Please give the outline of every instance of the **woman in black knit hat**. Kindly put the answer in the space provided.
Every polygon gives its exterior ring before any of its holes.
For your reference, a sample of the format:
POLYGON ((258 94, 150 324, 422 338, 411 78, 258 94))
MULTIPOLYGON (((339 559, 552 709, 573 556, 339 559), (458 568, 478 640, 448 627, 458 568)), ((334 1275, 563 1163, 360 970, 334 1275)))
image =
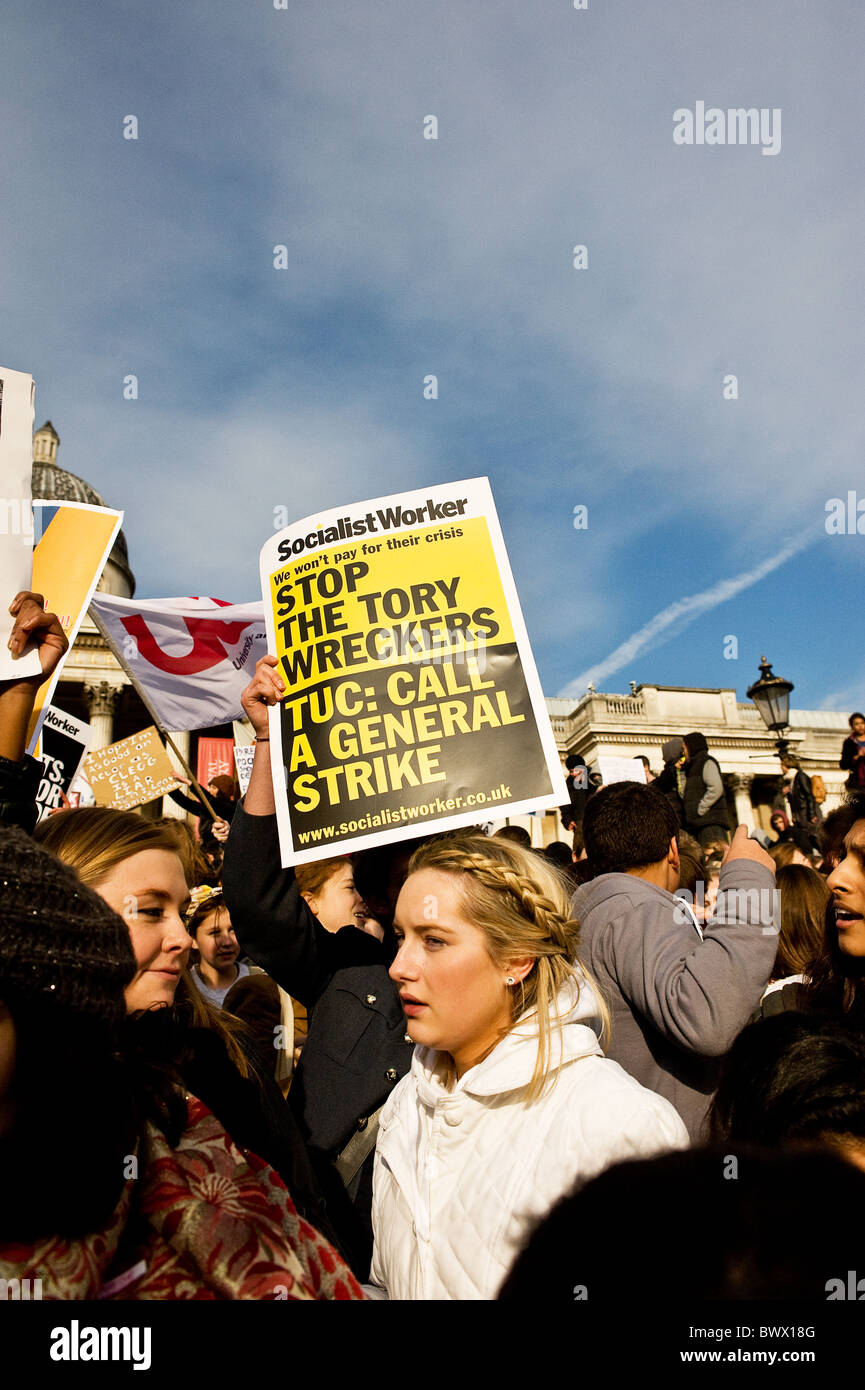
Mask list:
POLYGON ((158 1033, 172 1020, 170 1009, 147 1009, 130 1025, 126 1007, 143 971, 124 922, 98 894, 84 886, 74 871, 16 827, 0 827, 0 1279, 35 1280, 36 1298, 223 1299, 227 1298, 356 1299, 363 1295, 338 1255, 297 1213, 285 1186, 260 1158, 240 1149, 196 1096, 183 1093, 167 1052, 159 1065, 158 1033))
POLYGON ((182 1100, 172 1084, 151 1074, 143 1090, 131 1082, 131 1067, 119 1059, 118 1050, 126 1013, 123 992, 137 972, 135 958, 125 924, 103 901, 20 830, 0 828, 0 1231, 4 1239, 57 1229, 74 1236, 95 1228, 113 1208, 123 1185, 123 1157, 135 1152, 147 1109, 162 1114, 167 1130, 176 1138, 183 1126, 182 1100))

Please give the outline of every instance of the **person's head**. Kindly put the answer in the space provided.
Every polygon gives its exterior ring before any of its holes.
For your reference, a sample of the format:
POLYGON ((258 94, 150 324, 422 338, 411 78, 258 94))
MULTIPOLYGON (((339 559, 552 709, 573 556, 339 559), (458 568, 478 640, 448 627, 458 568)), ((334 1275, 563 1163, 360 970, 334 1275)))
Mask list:
POLYGON ((865 814, 865 802, 860 795, 854 794, 825 817, 820 827, 820 837, 823 856, 820 871, 827 875, 837 866, 844 852, 844 840, 857 819, 865 814))
POLYGON ((582 756, 575 754, 569 754, 565 760, 566 771, 574 776, 579 776, 579 770, 587 767, 585 760, 582 756))
POLYGON ((683 1298, 701 1301, 808 1299, 825 1303, 830 1279, 844 1285, 865 1243, 865 1174, 828 1150, 764 1149, 727 1143, 627 1161, 611 1166, 563 1199, 541 1222, 518 1257, 499 1294, 502 1300, 567 1304, 573 1312, 575 1297, 622 1310, 623 1252, 627 1252, 627 1280, 642 1300, 668 1309, 683 1298), (675 1239, 669 1238, 672 1212, 696 1213, 677 1223, 675 1239))
POLYGON ((767 852, 774 861, 778 869, 791 865, 811 867, 810 859, 792 839, 774 843, 770 845, 767 852))
POLYGON ((776 886, 780 900, 781 922, 776 959, 771 973, 774 980, 805 973, 822 949, 827 913, 831 898, 831 893, 825 879, 812 868, 794 863, 777 869, 776 886))
POLYGON ((779 752, 779 759, 783 773, 793 770, 799 770, 800 764, 797 755, 789 751, 779 752))
POLYGON ((609 872, 633 872, 666 865, 665 873, 673 891, 678 884, 679 861, 676 841, 678 823, 675 812, 666 797, 653 786, 635 782, 619 782, 600 789, 587 803, 583 824, 585 848, 595 877, 609 872))
POLYGON ((213 777, 208 785, 207 790, 213 795, 220 795, 230 800, 235 800, 237 795, 237 788, 234 780, 230 775, 220 774, 213 777))
POLYGON ((561 841, 553 841, 544 846, 543 855, 562 870, 569 871, 573 862, 573 855, 571 847, 561 841))
POLYGON ((187 915, 186 927, 195 944, 202 962, 217 974, 230 972, 236 963, 240 950, 221 892, 215 892, 202 898, 193 910, 187 915))
POLYGON ((502 838, 455 835, 428 842, 416 851, 396 907, 395 926, 399 949, 390 971, 402 997, 409 1035, 417 1043, 450 1056, 458 1076, 476 1064, 513 1028, 520 1016, 529 1015, 538 1023, 538 1060, 529 1090, 530 1100, 544 1089, 550 1070, 551 1033, 559 1017, 559 994, 569 985, 570 1012, 581 985, 577 969, 578 924, 569 917, 569 891, 557 870, 540 856, 502 838))
POLYGON ((349 858, 337 857, 296 866, 295 874, 299 892, 313 913, 328 931, 335 933, 347 925, 360 926, 364 917, 362 897, 355 886, 353 864, 349 858))
POLYGON ((806 979, 805 1001, 808 1008, 855 1013, 858 1018, 865 1012, 865 851, 865 795, 851 797, 846 807, 849 827, 840 846, 838 863, 825 880, 832 894, 832 909, 828 912, 822 950, 809 969, 806 979))
POLYGON ((863 814, 853 822, 844 839, 840 860, 826 881, 833 900, 836 937, 839 951, 845 956, 858 961, 865 961, 865 798, 859 797, 855 808, 863 814))
POLYGON ((708 752, 708 745, 705 737, 700 731, 695 731, 683 737, 683 749, 685 757, 689 760, 694 758, 699 752, 708 752))
POLYGON ((754 1143, 774 1147, 794 1142, 830 1144, 865 1169, 865 1036, 832 1016, 787 1012, 753 1022, 737 1037, 723 1065, 720 1083, 711 1110, 711 1127, 716 1139, 754 1143))
POLYGON ((183 917, 189 895, 175 836, 164 828, 154 826, 137 813, 98 807, 87 807, 60 812, 37 825, 35 837, 58 858, 75 869, 82 882, 96 891, 127 924, 138 968, 125 993, 129 1013, 173 1003, 177 985, 192 945, 183 917))
POLYGON ((780 810, 775 810, 770 817, 770 826, 780 837, 789 827, 789 821, 785 813, 780 810))
POLYGON ((684 745, 681 736, 674 736, 663 743, 661 751, 663 759, 665 763, 678 762, 684 755, 684 745))
POLYGON ((507 825, 495 832, 494 838, 502 839, 510 841, 525 848, 530 848, 531 844, 531 838, 528 832, 524 827, 517 825, 507 825))
POLYGON ((860 712, 855 712, 850 717, 848 722, 853 735, 858 738, 865 738, 865 716, 860 712))

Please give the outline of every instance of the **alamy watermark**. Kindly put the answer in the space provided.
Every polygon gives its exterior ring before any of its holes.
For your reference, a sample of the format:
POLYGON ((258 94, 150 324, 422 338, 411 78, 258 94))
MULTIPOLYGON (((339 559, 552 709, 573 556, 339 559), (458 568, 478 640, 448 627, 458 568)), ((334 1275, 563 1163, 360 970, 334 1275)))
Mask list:
POLYGON ((780 930, 781 918, 781 889, 746 889, 726 888, 718 893, 710 915, 706 913, 706 884, 702 881, 697 881, 694 893, 686 889, 677 889, 675 895, 678 901, 674 911, 674 920, 681 925, 692 924, 689 908, 693 908, 699 920, 709 919, 714 924, 734 924, 738 923, 761 924, 763 935, 777 935, 780 930))
POLYGON ((673 112, 673 141, 678 145, 762 145, 762 155, 776 156, 781 151, 781 108, 731 108, 707 107, 703 100, 697 100, 693 111, 689 108, 679 108, 673 112))

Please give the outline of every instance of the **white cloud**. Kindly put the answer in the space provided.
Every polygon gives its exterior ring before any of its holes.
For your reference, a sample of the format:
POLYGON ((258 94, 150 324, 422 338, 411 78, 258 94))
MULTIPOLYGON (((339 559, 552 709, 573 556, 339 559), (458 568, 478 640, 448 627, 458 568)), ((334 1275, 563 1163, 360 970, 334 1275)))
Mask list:
POLYGON ((698 617, 748 589, 816 541, 819 535, 813 528, 790 540, 779 551, 748 571, 722 581, 699 593, 679 599, 654 616, 651 620, 612 651, 607 657, 587 668, 560 692, 560 696, 581 696, 590 683, 596 683, 619 670, 634 658, 660 644, 672 628, 680 632, 698 617))

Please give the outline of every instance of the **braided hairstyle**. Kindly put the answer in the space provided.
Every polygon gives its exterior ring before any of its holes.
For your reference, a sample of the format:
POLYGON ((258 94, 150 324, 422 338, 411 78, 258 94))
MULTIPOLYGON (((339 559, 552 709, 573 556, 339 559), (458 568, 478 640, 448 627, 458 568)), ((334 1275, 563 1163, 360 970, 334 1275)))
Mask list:
POLYGON ((558 1009, 557 997, 568 982, 573 990, 572 1008, 584 984, 595 990, 603 1041, 609 1030, 609 1014, 597 988, 578 958, 579 925, 570 915, 571 884, 553 864, 540 855, 509 840, 474 834, 456 834, 426 842, 411 856, 409 875, 425 868, 457 875, 466 919, 483 932, 490 959, 504 970, 513 957, 532 956, 535 962, 520 985, 511 989, 512 1028, 522 1018, 535 1017, 538 1025, 538 1059, 528 1091, 529 1103, 542 1094, 551 1075, 551 1043, 553 1028, 561 1029, 563 1018, 558 1009))

